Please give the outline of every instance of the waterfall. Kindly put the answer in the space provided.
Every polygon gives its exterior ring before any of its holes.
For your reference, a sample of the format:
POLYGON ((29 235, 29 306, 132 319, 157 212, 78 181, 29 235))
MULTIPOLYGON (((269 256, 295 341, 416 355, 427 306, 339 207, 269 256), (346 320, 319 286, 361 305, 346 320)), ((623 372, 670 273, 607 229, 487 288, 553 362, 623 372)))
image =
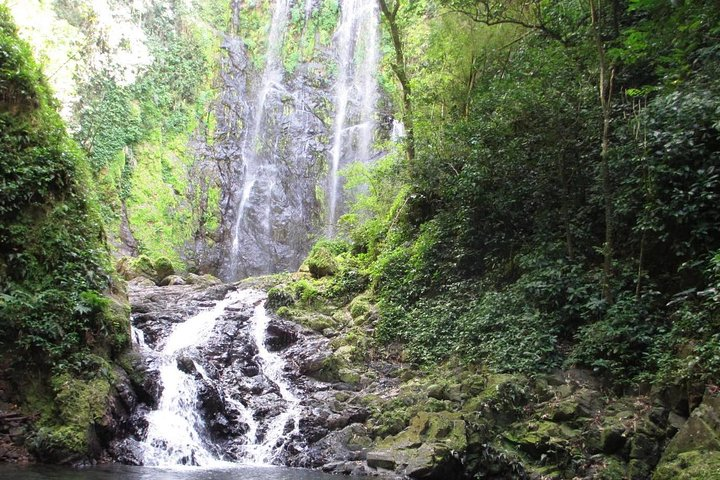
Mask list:
MULTIPOLYGON (((259 193, 263 198, 259 202, 271 205, 274 182, 270 181, 276 173, 270 163, 273 159, 263 155, 261 142, 266 138, 261 138, 261 131, 266 115, 268 98, 273 90, 283 91, 283 68, 281 54, 284 36, 287 28, 290 5, 290 0, 276 0, 269 31, 264 70, 254 103, 253 119, 250 123, 250 128, 245 131, 241 152, 244 170, 244 177, 240 197, 235 214, 236 215, 232 230, 232 238, 229 263, 230 276, 238 276, 241 252, 240 238, 243 233, 242 226, 248 201, 254 189, 261 186, 266 187, 259 193)), ((260 220, 265 225, 271 225, 271 209, 267 208, 266 218, 260 220)), ((271 233, 270 228, 265 228, 269 238, 271 233)))
POLYGON ((366 162, 370 159, 375 125, 374 116, 378 87, 375 75, 379 58, 379 38, 378 27, 379 16, 376 3, 359 0, 343 0, 341 7, 341 20, 336 32, 338 56, 338 74, 335 85, 335 114, 333 124, 333 138, 328 186, 328 213, 326 235, 332 237, 334 233, 342 198, 339 172, 342 165, 354 161, 366 162), (345 127, 353 111, 357 120, 357 132, 345 127))
MULTIPOLYGON (((237 10, 237 26, 222 44, 228 55, 223 63, 222 88, 216 111, 217 125, 213 144, 208 147, 223 169, 221 205, 227 210, 223 220, 221 251, 209 258, 227 281, 253 276, 297 269, 319 234, 334 235, 337 219, 345 210, 341 169, 353 161, 367 162, 371 159, 376 127, 375 110, 379 95, 376 74, 379 61, 379 11, 375 1, 342 0, 338 3, 340 16, 331 40, 325 35, 307 35, 310 29, 325 28, 314 16, 328 7, 316 0, 273 0, 264 54, 264 67, 256 71, 250 59, 253 49, 237 36, 243 33, 243 11, 237 10), (318 195, 318 186, 324 185, 324 195, 318 195), (288 38, 289 32, 302 38, 288 38), (338 68, 328 68, 335 60, 338 68)), ((246 4, 248 19, 257 14, 257 8, 246 4)))
MULTIPOLYGON (((211 466, 221 463, 204 439, 202 417, 197 407, 198 383, 194 377, 180 370, 177 365, 179 356, 182 352, 202 345, 209 337, 217 320, 229 306, 247 299, 247 291, 232 292, 213 307, 202 311, 184 322, 176 325, 168 337, 159 353, 159 375, 163 390, 157 409, 145 416, 148 424, 147 432, 143 445, 143 460, 145 465, 161 466, 176 465, 192 465, 211 466)), ((144 335, 135 334, 136 341, 144 347, 144 335)), ((195 362, 195 369, 201 370, 195 362)))
MULTIPOLYGON (((302 413, 301 402, 284 373, 286 362, 279 354, 269 351, 266 345, 267 331, 270 321, 263 304, 266 298, 265 293, 255 290, 242 290, 228 293, 225 298, 184 321, 173 325, 166 339, 155 351, 146 344, 143 330, 132 327, 133 342, 146 357, 152 358, 162 386, 162 392, 156 409, 146 414, 147 430, 141 445, 143 465, 152 466, 172 466, 181 465, 211 467, 228 466, 227 458, 244 464, 270 465, 283 460, 277 456, 288 440, 297 437, 302 413), (212 339, 226 334, 218 323, 233 311, 243 310, 252 307, 252 314, 242 328, 255 352, 253 363, 259 366, 260 374, 271 388, 272 395, 279 397, 272 401, 279 406, 278 413, 256 420, 257 407, 252 401, 235 399, 229 389, 222 394, 222 399, 237 415, 233 422, 245 425, 241 439, 233 444, 240 446, 224 452, 213 441, 207 424, 209 416, 200 406, 200 391, 203 385, 213 384, 219 386, 224 384, 216 373, 211 377, 204 367, 203 349, 212 339), (188 370, 188 362, 193 365, 188 370)), ((207 368, 213 372, 218 368, 211 363, 207 368)), ((231 380, 227 385, 231 386, 236 383, 231 380)))
POLYGON ((285 363, 278 355, 269 351, 265 345, 266 331, 269 323, 269 319, 263 305, 257 305, 251 321, 251 329, 253 338, 258 349, 258 358, 264 375, 277 386, 281 396, 285 403, 285 410, 275 417, 268 427, 261 442, 256 442, 248 447, 247 459, 253 463, 272 464, 275 457, 275 452, 282 446, 287 424, 292 420, 293 424, 291 435, 299 431, 300 401, 293 392, 291 386, 283 374, 285 363))

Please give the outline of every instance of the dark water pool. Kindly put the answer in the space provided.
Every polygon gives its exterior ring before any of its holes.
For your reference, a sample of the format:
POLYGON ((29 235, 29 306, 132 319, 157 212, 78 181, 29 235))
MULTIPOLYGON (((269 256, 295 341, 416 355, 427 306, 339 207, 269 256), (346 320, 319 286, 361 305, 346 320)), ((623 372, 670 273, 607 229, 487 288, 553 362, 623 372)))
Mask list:
POLYGON ((171 469, 150 467, 138 467, 118 465, 76 468, 53 466, 33 466, 23 467, 0 464, 0 480, 114 480, 258 480, 338 480, 339 477, 309 470, 268 467, 239 466, 230 468, 214 469, 192 468, 193 467, 171 469))

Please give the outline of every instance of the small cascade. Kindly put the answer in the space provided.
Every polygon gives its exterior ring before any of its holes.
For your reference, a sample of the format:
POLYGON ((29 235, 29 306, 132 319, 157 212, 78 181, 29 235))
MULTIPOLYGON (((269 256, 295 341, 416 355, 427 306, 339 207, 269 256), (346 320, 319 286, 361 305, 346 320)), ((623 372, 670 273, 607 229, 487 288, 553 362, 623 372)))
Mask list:
POLYGON ((328 211, 326 236, 333 237, 342 202, 340 170, 343 165, 355 161, 366 162, 370 160, 375 126, 374 115, 378 94, 378 87, 375 74, 379 60, 379 15, 376 3, 359 0, 343 0, 341 7, 341 21, 336 32, 339 70, 335 85, 335 112, 333 124, 333 141, 330 153, 331 158, 328 185, 328 211), (347 129, 346 124, 353 119, 358 129, 347 129))
POLYGON ((247 447, 247 460, 253 463, 264 464, 272 464, 275 458, 276 451, 283 447, 284 437, 291 436, 299 431, 299 419, 301 412, 299 399, 293 392, 290 384, 284 376, 283 371, 286 363, 280 356, 269 351, 265 344, 266 332, 270 321, 263 305, 257 305, 251 320, 251 333, 258 351, 257 357, 261 366, 263 375, 276 385, 282 399, 285 403, 284 411, 275 417, 265 431, 263 440, 247 447), (286 427, 291 420, 294 424, 291 433, 286 433, 286 427))
MULTIPOLYGON (((211 466, 221 463, 206 442, 203 430, 203 419, 197 407, 198 385, 196 379, 178 368, 179 355, 189 349, 199 347, 208 340, 217 320, 225 311, 227 307, 244 300, 246 292, 232 292, 213 307, 202 311, 186 321, 175 326, 158 353, 159 369, 159 376, 163 389, 157 409, 150 412, 146 417, 148 425, 147 432, 143 445, 143 461, 145 465, 159 466, 188 465, 211 466)), ((137 343, 144 349, 148 348, 144 342, 144 336, 137 328, 133 333, 137 343)), ((197 371, 203 374, 202 368, 193 362, 197 371)))
POLYGON ((136 349, 145 356, 162 389, 155 409, 144 413, 144 421, 147 426, 141 441, 137 442, 138 461, 147 466, 178 466, 227 467, 230 462, 257 465, 283 464, 289 445, 295 454, 303 451, 303 441, 300 434, 300 419, 303 415, 299 392, 294 388, 286 376, 287 362, 280 354, 268 348, 268 330, 271 320, 264 307, 265 292, 249 289, 231 292, 211 307, 203 299, 201 311, 180 323, 169 323, 167 331, 155 324, 142 323, 146 331, 133 325, 131 333, 136 349), (227 363, 222 359, 231 349, 237 362, 227 363))

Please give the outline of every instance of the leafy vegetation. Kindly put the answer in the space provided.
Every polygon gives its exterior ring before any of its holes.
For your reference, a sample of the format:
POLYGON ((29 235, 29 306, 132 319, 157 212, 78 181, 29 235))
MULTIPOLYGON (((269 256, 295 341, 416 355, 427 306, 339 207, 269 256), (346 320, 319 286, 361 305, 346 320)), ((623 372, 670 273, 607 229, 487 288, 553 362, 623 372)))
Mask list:
MULTIPOLYGON (((395 0, 386 4, 385 68, 397 74, 398 87, 383 82, 414 127, 413 138, 406 138, 405 147, 370 168, 358 165, 346 169, 348 189, 368 185, 341 224, 350 243, 346 252, 334 252, 334 263, 320 243, 307 261, 316 278, 319 263, 342 270, 351 264, 359 276, 370 280, 369 298, 378 306, 374 337, 381 344, 401 344, 408 359, 427 366, 456 356, 499 372, 536 372, 564 365, 589 367, 620 385, 640 380, 709 382, 718 371, 717 257, 720 250, 717 169, 720 126, 717 121, 719 9, 711 2, 531 2, 532 8, 520 2, 457 0, 410 2, 395 0)), ((338 275, 321 280, 332 285, 324 291, 330 302, 341 289, 338 275)))
POLYGON ((0 112, 0 224, 0 364, 16 385, 22 400, 31 405, 35 399, 44 406, 40 410, 46 413, 38 422, 41 429, 39 441, 47 442, 59 454, 84 455, 88 447, 88 426, 104 407, 110 387, 108 361, 129 345, 129 308, 113 294, 110 260, 97 201, 91 188, 91 173, 83 153, 67 134, 48 86, 26 43, 19 39, 7 8, 0 5, 0 95, 3 107, 0 112), (58 400, 57 408, 44 405, 53 398, 58 400), (81 411, 74 408, 85 399, 81 411))

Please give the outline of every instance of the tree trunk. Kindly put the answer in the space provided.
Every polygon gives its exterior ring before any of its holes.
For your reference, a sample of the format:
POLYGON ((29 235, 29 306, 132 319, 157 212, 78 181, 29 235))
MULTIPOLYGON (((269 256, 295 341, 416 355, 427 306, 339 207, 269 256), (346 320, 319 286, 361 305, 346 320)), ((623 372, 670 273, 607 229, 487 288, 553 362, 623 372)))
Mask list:
POLYGON ((380 7, 389 27, 395 52, 395 62, 391 66, 401 85, 403 100, 403 121, 406 131, 406 144, 409 167, 412 174, 415 154, 414 127, 411 98, 411 88, 407 74, 403 47, 397 22, 397 14, 403 0, 394 0, 394 4, 390 4, 385 0, 378 0, 380 7))
POLYGON ((588 0, 590 9, 594 42, 598 52, 599 70, 599 83, 598 87, 603 119, 601 151, 601 184, 604 201, 605 231, 605 239, 603 251, 604 258, 603 267, 603 279, 602 284, 603 297, 609 305, 613 302, 611 286, 613 253, 614 221, 612 186, 610 174, 609 157, 610 130, 611 126, 613 84, 615 71, 608 63, 599 23, 597 6, 594 0, 588 0))

